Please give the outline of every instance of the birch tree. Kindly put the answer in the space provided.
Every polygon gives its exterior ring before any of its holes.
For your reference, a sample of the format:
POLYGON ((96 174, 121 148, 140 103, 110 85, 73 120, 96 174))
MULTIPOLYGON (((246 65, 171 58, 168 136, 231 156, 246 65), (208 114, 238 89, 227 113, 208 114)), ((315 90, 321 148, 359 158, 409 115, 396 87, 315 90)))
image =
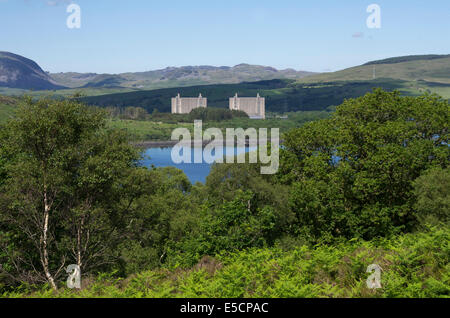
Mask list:
POLYGON ((122 133, 105 129, 105 114, 71 100, 54 100, 47 97, 34 102, 31 98, 25 98, 18 110, 16 118, 10 122, 6 128, 6 137, 3 137, 3 146, 8 148, 9 159, 2 169, 4 177, 0 199, 3 204, 0 218, 1 226, 8 229, 11 235, 7 244, 0 244, 1 248, 13 244, 13 249, 3 248, 3 254, 8 256, 9 262, 16 273, 22 273, 19 277, 27 277, 30 282, 47 282, 56 291, 58 278, 66 266, 72 263, 82 266, 89 260, 98 259, 109 248, 108 235, 114 234, 113 219, 113 203, 120 195, 120 177, 134 167, 138 154, 127 142, 125 137, 122 133))

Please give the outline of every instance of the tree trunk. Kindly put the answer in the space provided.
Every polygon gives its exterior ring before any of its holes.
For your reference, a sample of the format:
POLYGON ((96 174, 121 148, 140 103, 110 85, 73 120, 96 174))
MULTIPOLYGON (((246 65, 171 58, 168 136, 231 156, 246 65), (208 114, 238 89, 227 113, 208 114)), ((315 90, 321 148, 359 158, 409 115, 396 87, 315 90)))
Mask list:
POLYGON ((57 287, 51 274, 49 270, 49 265, 47 244, 48 237, 47 239, 48 227, 50 207, 48 203, 47 193, 47 189, 45 185, 44 187, 44 222, 42 238, 42 252, 43 256, 42 259, 42 263, 45 274, 45 275, 51 286, 54 290, 57 290, 57 287))
POLYGON ((82 241, 84 222, 84 215, 81 219, 79 227, 77 231, 77 264, 81 269, 82 265, 82 241))

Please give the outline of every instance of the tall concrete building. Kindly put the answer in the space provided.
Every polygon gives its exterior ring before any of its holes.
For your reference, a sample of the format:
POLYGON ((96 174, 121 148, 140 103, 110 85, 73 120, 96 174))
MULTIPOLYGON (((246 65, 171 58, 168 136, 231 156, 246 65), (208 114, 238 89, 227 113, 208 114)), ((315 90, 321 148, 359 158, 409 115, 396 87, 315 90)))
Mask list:
POLYGON ((198 98, 190 98, 180 97, 180 94, 178 94, 177 97, 172 98, 172 102, 171 107, 173 115, 174 114, 186 114, 190 113, 193 109, 201 107, 207 107, 207 98, 202 97, 200 93, 198 98))
POLYGON ((259 119, 265 119, 265 99, 258 94, 256 98, 252 97, 238 97, 237 92, 236 95, 229 99, 229 106, 230 110, 239 110, 243 111, 248 114, 250 118, 259 119))

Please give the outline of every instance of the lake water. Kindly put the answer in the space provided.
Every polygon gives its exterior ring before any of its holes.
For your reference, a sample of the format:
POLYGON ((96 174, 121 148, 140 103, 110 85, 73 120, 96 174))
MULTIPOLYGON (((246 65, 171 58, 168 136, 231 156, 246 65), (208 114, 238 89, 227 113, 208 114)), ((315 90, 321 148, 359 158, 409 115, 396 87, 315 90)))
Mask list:
MULTIPOLYGON (((206 178, 209 174, 211 169, 211 165, 203 161, 202 163, 186 163, 176 164, 172 161, 171 154, 173 147, 166 147, 162 148, 158 147, 159 148, 147 148, 144 153, 144 159, 142 161, 142 166, 150 167, 153 165, 156 167, 163 167, 172 166, 182 170, 193 184, 197 182, 205 183, 206 178)), ((224 147, 224 154, 229 155, 233 154, 238 155, 247 152, 256 150, 256 148, 248 147, 239 147, 224 147)), ((191 162, 194 162, 193 158, 194 154, 194 148, 191 148, 191 162)))

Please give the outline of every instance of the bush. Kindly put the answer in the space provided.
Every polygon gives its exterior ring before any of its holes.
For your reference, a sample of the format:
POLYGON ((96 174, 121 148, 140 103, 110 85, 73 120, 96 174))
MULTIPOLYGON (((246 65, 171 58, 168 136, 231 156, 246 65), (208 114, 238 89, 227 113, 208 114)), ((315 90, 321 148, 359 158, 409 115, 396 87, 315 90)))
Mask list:
POLYGON ((6 293, 2 297, 152 297, 164 297, 263 298, 362 297, 450 297, 449 253, 450 229, 434 227, 425 233, 410 234, 371 242, 356 240, 344 242, 334 246, 320 245, 312 247, 300 246, 288 251, 272 248, 252 249, 236 252, 223 252, 215 258, 206 258, 190 269, 160 270, 146 271, 123 280, 115 279, 107 275, 94 281, 90 285, 79 291, 62 289, 58 292, 52 292, 47 289, 42 289, 35 292, 21 291, 6 293), (369 275, 366 271, 370 264, 378 264, 381 268, 381 289, 369 289, 366 284, 369 275))

